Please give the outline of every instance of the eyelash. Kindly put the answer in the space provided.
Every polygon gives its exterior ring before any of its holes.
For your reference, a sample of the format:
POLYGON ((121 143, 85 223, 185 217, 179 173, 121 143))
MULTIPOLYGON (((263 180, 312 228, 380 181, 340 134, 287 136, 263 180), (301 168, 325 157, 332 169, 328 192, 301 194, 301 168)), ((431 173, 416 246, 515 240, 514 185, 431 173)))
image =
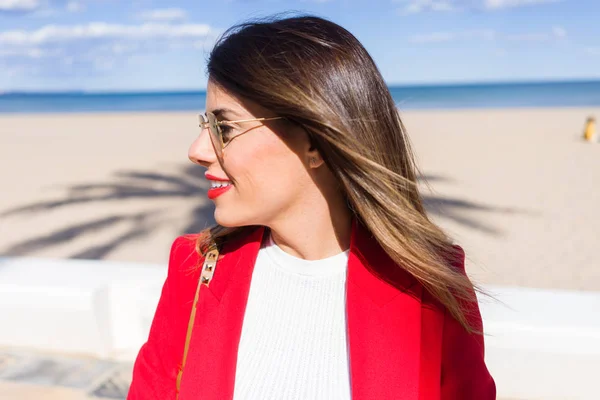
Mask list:
POLYGON ((225 143, 229 142, 230 138, 227 136, 232 133, 233 127, 229 126, 230 125, 221 124, 220 127, 223 143, 225 143))
POLYGON ((229 133, 232 128, 232 127, 228 125, 222 124, 221 126, 220 124, 220 129, 223 135, 229 133))

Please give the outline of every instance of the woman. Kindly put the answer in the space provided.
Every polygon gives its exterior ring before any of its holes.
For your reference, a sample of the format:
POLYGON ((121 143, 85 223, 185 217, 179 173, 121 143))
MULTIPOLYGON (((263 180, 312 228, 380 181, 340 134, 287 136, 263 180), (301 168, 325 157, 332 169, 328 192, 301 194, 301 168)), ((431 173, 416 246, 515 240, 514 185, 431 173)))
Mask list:
POLYGON ((195 236, 179 237, 172 246, 169 270, 147 343, 142 347, 135 364, 129 399, 314 399, 494 400, 495 385, 485 365, 481 320, 473 288, 464 271, 464 252, 427 218, 417 186, 416 169, 405 131, 387 87, 372 59, 354 36, 336 24, 316 17, 296 17, 240 25, 229 30, 215 46, 208 61, 207 114, 201 117, 201 133, 189 150, 189 159, 205 167, 218 225, 195 236))

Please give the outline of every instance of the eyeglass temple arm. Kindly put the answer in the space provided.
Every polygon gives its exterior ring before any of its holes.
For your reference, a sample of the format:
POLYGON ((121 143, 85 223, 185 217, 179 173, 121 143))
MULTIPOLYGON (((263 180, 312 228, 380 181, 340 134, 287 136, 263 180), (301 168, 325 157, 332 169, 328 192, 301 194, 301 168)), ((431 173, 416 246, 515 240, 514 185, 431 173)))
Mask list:
POLYGON ((241 123, 245 122, 262 121, 274 120, 278 119, 282 119, 284 117, 270 117, 268 118, 259 118, 242 120, 226 121, 219 121, 216 123, 220 124, 224 124, 224 125, 232 123, 241 123))
MULTIPOLYGON (((226 125, 236 123, 240 123, 258 121, 266 121, 271 120, 282 119, 285 117, 269 117, 267 118, 259 118, 242 120, 226 121, 217 121, 218 126, 219 125, 226 125)), ((204 127, 207 123, 208 125, 208 121, 201 121, 199 126, 204 127)))

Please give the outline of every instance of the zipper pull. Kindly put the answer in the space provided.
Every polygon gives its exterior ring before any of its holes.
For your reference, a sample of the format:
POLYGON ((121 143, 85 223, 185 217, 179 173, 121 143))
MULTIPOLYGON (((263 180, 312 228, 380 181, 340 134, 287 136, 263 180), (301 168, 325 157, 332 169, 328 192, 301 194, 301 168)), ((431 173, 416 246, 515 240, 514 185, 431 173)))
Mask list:
POLYGON ((216 268, 216 264, 219 256, 219 251, 215 248, 211 249, 206 255, 201 274, 201 283, 208 286, 213 276, 214 272, 216 268))

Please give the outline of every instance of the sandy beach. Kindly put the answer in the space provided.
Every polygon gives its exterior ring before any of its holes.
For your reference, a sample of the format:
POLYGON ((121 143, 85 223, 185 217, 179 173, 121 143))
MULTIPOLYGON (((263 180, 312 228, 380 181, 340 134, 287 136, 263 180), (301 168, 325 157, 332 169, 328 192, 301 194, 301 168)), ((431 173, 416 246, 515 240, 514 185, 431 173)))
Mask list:
MULTIPOLYGON (((600 144, 585 144, 581 139, 584 122, 590 114, 600 118, 600 109, 566 108, 562 109, 517 109, 402 112, 422 170, 433 191, 423 190, 433 218, 467 251, 467 271, 478 283, 600 291, 600 144)), ((172 240, 181 233, 197 231, 213 221, 211 204, 206 197, 202 169, 187 161, 187 148, 197 134, 197 117, 193 112, 165 113, 31 115, 0 115, 0 188, 0 255, 63 258, 82 258, 165 263, 172 240)))

